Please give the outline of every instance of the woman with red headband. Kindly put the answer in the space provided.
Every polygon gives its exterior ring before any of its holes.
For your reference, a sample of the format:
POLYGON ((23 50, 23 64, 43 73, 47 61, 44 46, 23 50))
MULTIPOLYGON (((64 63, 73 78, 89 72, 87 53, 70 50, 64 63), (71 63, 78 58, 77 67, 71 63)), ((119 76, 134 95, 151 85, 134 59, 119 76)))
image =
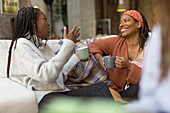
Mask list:
POLYGON ((93 42, 89 46, 90 51, 100 63, 103 68, 106 69, 104 65, 103 58, 106 55, 116 56, 115 65, 116 67, 110 69, 109 78, 111 82, 108 83, 109 88, 115 90, 119 93, 120 93, 122 97, 137 97, 138 89, 138 85, 143 65, 142 63, 143 61, 145 50, 146 41, 148 37, 149 27, 145 18, 142 14, 135 10, 129 10, 122 14, 120 22, 119 29, 121 31, 121 35, 120 36, 106 39, 93 42))

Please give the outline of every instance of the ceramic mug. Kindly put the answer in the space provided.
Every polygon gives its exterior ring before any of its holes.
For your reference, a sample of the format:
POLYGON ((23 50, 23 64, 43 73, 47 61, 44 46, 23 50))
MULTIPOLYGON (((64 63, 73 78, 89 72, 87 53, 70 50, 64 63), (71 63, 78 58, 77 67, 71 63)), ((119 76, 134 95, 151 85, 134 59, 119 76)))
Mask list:
POLYGON ((104 61, 106 69, 107 68, 115 68, 115 61, 116 57, 104 57, 104 61))
POLYGON ((79 56, 80 60, 87 60, 89 56, 89 50, 88 46, 83 47, 79 48, 78 47, 77 52, 79 56))

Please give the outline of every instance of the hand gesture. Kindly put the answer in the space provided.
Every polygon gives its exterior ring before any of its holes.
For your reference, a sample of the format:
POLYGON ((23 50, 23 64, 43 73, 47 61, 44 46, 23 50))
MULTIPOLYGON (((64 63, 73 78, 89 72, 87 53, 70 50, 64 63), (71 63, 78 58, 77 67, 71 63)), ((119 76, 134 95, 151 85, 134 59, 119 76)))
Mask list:
POLYGON ((64 32, 63 37, 64 39, 68 39, 73 41, 75 43, 79 42, 81 40, 77 40, 77 38, 78 38, 80 34, 79 29, 80 31, 80 27, 76 28, 76 26, 74 26, 72 30, 67 34, 67 27, 64 27, 64 32))
POLYGON ((130 60, 125 59, 127 58, 121 57, 116 56, 115 64, 117 68, 122 68, 120 69, 128 68, 126 69, 131 70, 133 64, 128 61, 130 60))

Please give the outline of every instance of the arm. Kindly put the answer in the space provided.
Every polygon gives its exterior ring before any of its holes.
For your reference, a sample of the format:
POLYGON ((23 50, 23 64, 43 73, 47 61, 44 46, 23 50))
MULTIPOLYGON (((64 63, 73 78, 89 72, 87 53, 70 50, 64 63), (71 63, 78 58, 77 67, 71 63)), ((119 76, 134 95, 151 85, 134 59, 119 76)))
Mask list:
POLYGON ((105 55, 111 55, 112 53, 112 51, 117 41, 117 38, 119 37, 114 37, 112 38, 111 38, 100 40, 95 41, 89 44, 89 51, 93 54, 98 53, 102 55, 102 56, 105 55))
POLYGON ((18 48, 22 50, 18 50, 18 53, 20 57, 22 66, 25 73, 27 75, 36 80, 47 84, 57 79, 61 72, 63 67, 72 54, 72 52, 75 46, 75 43, 79 41, 79 40, 76 39, 78 38, 80 34, 79 32, 80 28, 76 28, 76 26, 74 26, 72 30, 67 34, 67 29, 68 28, 64 27, 64 31, 63 38, 64 36, 63 44, 58 53, 58 54, 49 60, 46 59, 44 54, 40 52, 38 48, 36 48, 31 42, 30 45, 28 40, 27 42, 29 43, 24 43, 27 41, 24 41, 20 43, 18 48))
POLYGON ((104 65, 104 57, 99 53, 95 53, 94 56, 95 58, 100 64, 103 69, 106 70, 105 66, 104 65))
POLYGON ((41 52, 36 48, 28 43, 29 41, 26 42, 25 40, 23 41, 19 41, 18 39, 17 50, 17 51, 20 57, 19 60, 20 60, 22 65, 22 69, 24 69, 25 74, 36 80, 41 82, 48 83, 52 81, 55 81, 58 77, 63 67, 72 54, 72 51, 75 46, 75 45, 71 40, 65 39, 63 40, 63 44, 58 54, 53 57, 49 60, 48 60, 44 57, 42 53, 38 53, 41 52))
POLYGON ((117 46, 118 43, 117 42, 119 37, 114 37, 110 38, 102 40, 98 40, 93 42, 89 44, 89 50, 94 56, 101 65, 103 68, 104 70, 105 68, 104 63, 103 56, 108 55, 112 55, 113 49, 116 45, 117 46))
POLYGON ((78 55, 73 54, 66 64, 64 66, 62 70, 62 71, 64 75, 64 81, 66 81, 70 72, 76 67, 74 66, 78 66, 77 65, 80 61, 80 59, 76 56, 78 55))

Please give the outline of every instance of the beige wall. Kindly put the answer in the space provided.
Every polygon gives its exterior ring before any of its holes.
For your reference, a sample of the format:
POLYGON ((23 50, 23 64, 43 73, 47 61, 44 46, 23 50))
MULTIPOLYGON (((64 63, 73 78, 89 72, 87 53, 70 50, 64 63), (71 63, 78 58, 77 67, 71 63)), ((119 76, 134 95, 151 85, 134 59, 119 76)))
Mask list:
POLYGON ((96 26, 95 9, 95 0, 68 0, 67 3, 67 7, 68 21, 68 25, 69 31, 71 30, 74 25, 76 25, 81 28, 80 31, 81 32, 80 37, 81 39, 92 38, 96 36, 96 26))

